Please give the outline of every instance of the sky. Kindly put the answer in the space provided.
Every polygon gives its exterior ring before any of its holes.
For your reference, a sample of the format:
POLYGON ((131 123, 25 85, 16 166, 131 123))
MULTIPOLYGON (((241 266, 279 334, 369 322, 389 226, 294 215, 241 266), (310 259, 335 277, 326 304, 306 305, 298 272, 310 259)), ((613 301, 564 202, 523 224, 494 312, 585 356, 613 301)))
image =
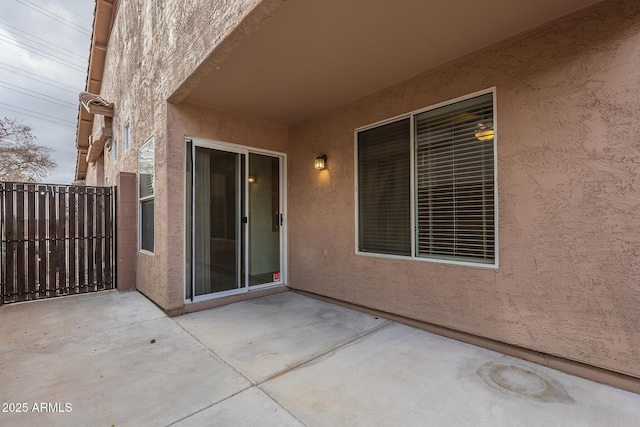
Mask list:
POLYGON ((58 166, 42 182, 69 184, 74 180, 76 154, 75 147, 79 95, 85 88, 94 9, 94 0, 0 0, 0 116, 16 119, 31 127, 37 144, 52 148, 52 156, 58 166))

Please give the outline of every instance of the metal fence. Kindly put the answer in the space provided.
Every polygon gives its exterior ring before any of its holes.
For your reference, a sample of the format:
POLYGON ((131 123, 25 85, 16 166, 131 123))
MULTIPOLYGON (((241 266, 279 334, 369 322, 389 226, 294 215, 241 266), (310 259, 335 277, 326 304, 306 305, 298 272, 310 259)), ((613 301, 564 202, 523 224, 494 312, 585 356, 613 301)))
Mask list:
POLYGON ((0 182, 0 235, 1 241, 0 264, 0 304, 25 301, 115 288, 114 277, 114 235, 115 189, 110 187, 94 187, 5 182, 0 182))

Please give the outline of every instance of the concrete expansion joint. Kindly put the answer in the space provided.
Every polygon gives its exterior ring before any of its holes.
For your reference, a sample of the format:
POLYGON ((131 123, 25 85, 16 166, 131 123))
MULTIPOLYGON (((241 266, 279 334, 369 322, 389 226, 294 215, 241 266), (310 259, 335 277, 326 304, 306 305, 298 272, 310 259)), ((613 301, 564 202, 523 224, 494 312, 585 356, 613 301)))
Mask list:
POLYGON ((291 412, 274 398, 266 391, 262 389, 258 386, 252 383, 247 387, 243 388, 240 390, 220 400, 213 402, 209 405, 191 413, 167 425, 166 427, 170 427, 178 424, 179 423, 212 407, 222 403, 252 388, 257 388, 263 393, 272 401, 284 411, 299 422, 301 425, 306 426, 306 424, 291 412))
POLYGON ((272 396, 266 390, 262 389, 259 385, 255 385, 255 387, 261 391, 263 393, 272 401, 281 408, 288 414, 292 417, 302 425, 307 426, 304 422, 286 407, 272 396))
POLYGON ((205 348, 215 357, 247 381, 250 385, 218 401, 212 403, 184 417, 169 424, 168 427, 172 426, 186 419, 210 408, 252 388, 255 387, 288 414, 295 419, 302 425, 307 425, 281 403, 265 389, 260 386, 276 378, 300 368, 314 364, 325 358, 329 355, 335 353, 344 348, 397 323, 391 320, 380 317, 381 324, 355 337, 312 358, 293 365, 263 380, 259 381, 254 381, 245 375, 231 364, 223 357, 211 348, 204 342, 179 323, 172 319, 177 325, 205 348))
POLYGON ((261 387, 265 383, 292 371, 316 363, 330 354, 338 351, 365 338, 390 326, 396 322, 384 318, 385 321, 380 325, 356 337, 309 360, 299 363, 273 375, 268 378, 253 385, 268 397, 272 401, 300 423, 302 425, 306 426, 306 424, 283 404, 270 394, 269 391, 261 387))
MULTIPOLYGON (((260 387, 261 384, 277 376, 290 371, 309 362, 302 363, 287 369, 261 382, 254 382, 225 360, 222 356, 217 353, 180 324, 173 319, 169 318, 177 325, 193 338, 225 365, 231 369, 247 381, 250 385, 224 398, 198 410, 180 419, 175 421, 166 427, 170 427, 182 421, 238 395, 254 387, 261 391, 266 396, 283 410, 303 425, 306 425, 297 417, 281 404, 267 391, 260 387)), ((371 332, 366 334, 351 341, 352 342, 373 332, 372 330, 371 332)), ((345 344, 331 351, 333 351, 347 344, 345 344)), ((376 330, 380 330, 379 326, 376 330)), ((322 355, 329 353, 328 351, 322 355)))
MULTIPOLYGON (((166 425, 166 427, 170 427, 175 425, 191 417, 208 409, 212 407, 228 400, 256 386, 252 384, 220 400, 214 402, 181 418, 171 423, 166 425)), ((214 354, 216 353, 212 351, 214 354)))
POLYGON ((353 339, 328 350, 310 359, 293 365, 261 381, 255 383, 263 392, 268 393, 260 387, 263 384, 290 372, 303 367, 315 364, 325 358, 329 355, 337 352, 342 349, 363 339, 392 325, 397 322, 382 318, 383 322, 382 324, 353 338, 353 339))
MULTIPOLYGON (((257 385, 249 378, 225 360, 222 356, 217 353, 204 342, 197 337, 179 323, 174 320, 173 318, 169 318, 178 326, 199 343, 213 355, 217 358, 224 364, 235 372, 244 379, 251 384, 251 387, 257 385)), ((245 389, 252 388, 248 387, 245 389)))

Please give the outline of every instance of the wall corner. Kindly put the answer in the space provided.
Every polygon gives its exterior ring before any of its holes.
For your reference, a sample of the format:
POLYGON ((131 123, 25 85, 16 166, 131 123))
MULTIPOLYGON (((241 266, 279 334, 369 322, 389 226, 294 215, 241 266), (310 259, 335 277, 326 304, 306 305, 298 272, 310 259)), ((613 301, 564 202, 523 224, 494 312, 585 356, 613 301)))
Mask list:
POLYGON ((117 289, 121 292, 136 289, 136 283, 137 231, 137 208, 136 173, 118 172, 116 178, 117 195, 116 200, 116 211, 117 225, 116 229, 117 243, 117 265, 116 269, 117 285, 117 289))

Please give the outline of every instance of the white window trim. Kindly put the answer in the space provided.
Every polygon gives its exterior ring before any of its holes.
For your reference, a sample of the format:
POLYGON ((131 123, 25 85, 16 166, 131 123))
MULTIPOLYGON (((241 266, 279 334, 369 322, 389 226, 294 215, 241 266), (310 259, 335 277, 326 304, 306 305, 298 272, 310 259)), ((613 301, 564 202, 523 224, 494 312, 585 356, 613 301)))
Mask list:
POLYGON ((152 137, 138 149, 138 160, 137 164, 138 168, 137 179, 137 198, 138 220, 138 245, 137 243, 138 252, 153 256, 155 255, 155 202, 154 205, 154 252, 141 248, 142 240, 142 213, 141 204, 146 201, 155 200, 155 191, 156 169, 155 141, 153 137, 152 137), (154 149, 153 166, 153 170, 154 190, 152 195, 141 198, 140 195, 140 172, 139 168, 140 162, 139 151, 149 144, 152 144, 154 149))
POLYGON ((498 176, 498 163, 497 152, 498 128, 496 86, 429 106, 357 128, 354 132, 354 199, 355 233, 354 246, 356 255, 378 258, 418 261, 495 270, 499 268, 499 231, 498 176), (494 114, 493 120, 495 133, 493 142, 494 146, 494 225, 494 248, 495 256, 494 263, 488 264, 437 258, 416 256, 415 237, 416 224, 415 199, 414 195, 415 189, 415 181, 414 118, 418 114, 486 94, 492 93, 494 114), (411 182, 410 186, 411 192, 411 256, 393 255, 368 252, 359 251, 359 208, 358 185, 358 133, 370 129, 376 128, 386 124, 395 122, 410 117, 411 129, 411 182))

